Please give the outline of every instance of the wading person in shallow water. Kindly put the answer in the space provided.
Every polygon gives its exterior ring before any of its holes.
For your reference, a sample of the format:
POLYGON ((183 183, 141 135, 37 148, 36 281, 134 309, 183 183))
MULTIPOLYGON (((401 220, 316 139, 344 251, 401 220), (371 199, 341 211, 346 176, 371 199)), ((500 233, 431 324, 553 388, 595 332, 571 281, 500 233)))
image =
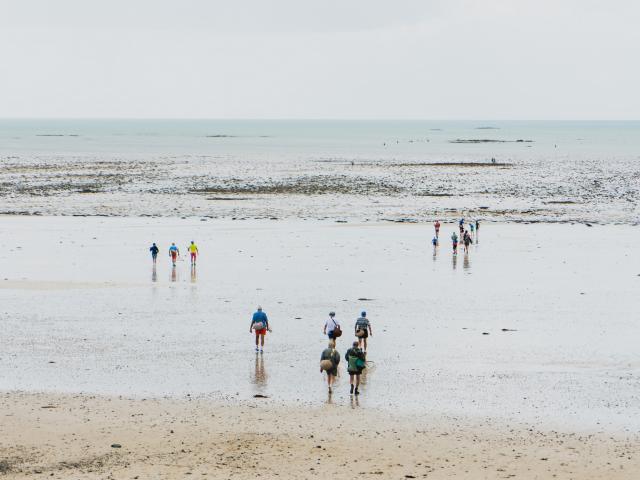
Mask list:
POLYGON ((365 355, 358 345, 358 341, 354 341, 352 347, 346 352, 345 357, 348 364, 348 372, 350 376, 350 394, 359 395, 360 376, 366 364, 365 361, 365 355))
POLYGON ((159 249, 156 244, 157 243, 153 243, 149 250, 150 250, 152 257, 153 264, 156 264, 157 260, 157 256, 159 251, 159 249))
POLYGON ((465 253, 468 253, 469 249, 469 246, 472 242, 471 237, 468 231, 465 231, 463 239, 465 253))
POLYGON ((371 326, 369 321, 366 317, 366 312, 362 311, 360 317, 356 320, 355 329, 355 334, 358 339, 358 346, 360 347, 364 346, 364 352, 366 355, 367 347, 367 338, 371 335, 372 337, 372 331, 371 326))
POLYGON ((458 241, 458 237, 456 233, 454 231, 451 236, 453 252, 453 254, 457 254, 458 241))
POLYGON ((175 268, 177 259, 180 255, 178 247, 173 243, 172 243, 169 249, 169 255, 171 259, 173 265, 175 268))
POLYGON ((335 318, 335 312, 329 312, 329 319, 325 323, 323 333, 327 335, 329 339, 336 339, 342 335, 341 328, 339 322, 335 318))
POLYGON ((257 311, 253 314, 250 329, 250 333, 253 329, 255 332, 255 351, 258 352, 263 353, 264 343, 266 333, 271 331, 268 319, 266 314, 262 311, 262 307, 258 305, 257 311))
POLYGON ((320 366, 320 372, 325 371, 327 375, 328 392, 332 394, 332 388, 338 373, 338 366, 340 362, 340 354, 335 348, 335 340, 331 339, 328 344, 328 347, 321 353, 320 366))

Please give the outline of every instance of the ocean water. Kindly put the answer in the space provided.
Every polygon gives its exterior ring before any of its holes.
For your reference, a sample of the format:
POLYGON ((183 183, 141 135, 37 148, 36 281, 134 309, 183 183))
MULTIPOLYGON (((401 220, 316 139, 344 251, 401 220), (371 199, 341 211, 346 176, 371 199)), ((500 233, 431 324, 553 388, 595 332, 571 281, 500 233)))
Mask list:
POLYGON ((0 194, 4 201, 3 213, 53 215, 163 216, 192 216, 240 218, 325 218, 362 221, 386 219, 424 221, 435 217, 452 218, 462 214, 507 221, 572 221, 602 223, 637 223, 640 194, 640 122, 373 121, 255 120, 0 120, 0 194))

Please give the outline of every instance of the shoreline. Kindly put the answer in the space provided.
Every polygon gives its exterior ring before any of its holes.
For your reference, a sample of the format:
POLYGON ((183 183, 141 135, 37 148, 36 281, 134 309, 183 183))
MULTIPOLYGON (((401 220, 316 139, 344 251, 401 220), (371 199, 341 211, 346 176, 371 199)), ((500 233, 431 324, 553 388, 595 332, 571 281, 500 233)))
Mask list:
POLYGON ((137 399, 84 395, 2 392, 0 402, 4 414, 0 429, 0 467, 5 478, 14 479, 43 475, 54 478, 176 478, 191 475, 219 478, 321 478, 350 479, 356 476, 364 478, 545 478, 593 480, 630 480, 640 467, 640 439, 638 434, 543 430, 523 424, 507 424, 487 418, 474 421, 459 417, 402 416, 360 407, 325 404, 319 407, 283 406, 259 399, 238 404, 197 399, 137 399))
POLYGON ((264 222, 268 223, 277 221, 290 223, 301 222, 316 222, 321 225, 338 224, 348 224, 354 226, 397 224, 403 224, 432 227, 434 222, 438 220, 442 223, 448 223, 455 224, 461 217, 475 220, 476 218, 482 221, 482 226, 489 225, 583 225, 588 227, 595 226, 624 226, 635 227, 640 226, 640 219, 633 222, 616 221, 612 222, 605 222, 597 220, 573 219, 508 219, 484 218, 480 215, 471 215, 467 212, 462 212, 457 216, 434 216, 429 219, 409 217, 361 219, 353 218, 347 219, 340 217, 333 218, 321 217, 290 217, 286 216, 278 217, 268 215, 239 217, 203 215, 170 216, 156 215, 146 215, 90 214, 45 214, 37 212, 0 212, 0 218, 39 218, 50 219, 87 218, 139 220, 162 220, 167 221, 176 220, 226 222, 264 222))

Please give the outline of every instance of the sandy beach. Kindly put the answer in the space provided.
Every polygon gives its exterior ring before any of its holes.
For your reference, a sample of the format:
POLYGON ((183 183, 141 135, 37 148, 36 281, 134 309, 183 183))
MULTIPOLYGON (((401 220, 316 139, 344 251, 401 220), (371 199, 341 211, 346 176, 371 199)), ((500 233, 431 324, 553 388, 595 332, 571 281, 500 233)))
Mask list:
POLYGON ((509 478, 538 479, 633 479, 640 468, 640 442, 637 434, 615 435, 592 432, 545 430, 487 420, 472 420, 456 417, 400 416, 352 404, 289 408, 262 398, 233 405, 190 399, 131 399, 75 395, 10 393, 0 396, 2 414, 0 475, 8 479, 45 477, 89 479, 184 478, 387 478, 457 478, 480 479, 509 478))

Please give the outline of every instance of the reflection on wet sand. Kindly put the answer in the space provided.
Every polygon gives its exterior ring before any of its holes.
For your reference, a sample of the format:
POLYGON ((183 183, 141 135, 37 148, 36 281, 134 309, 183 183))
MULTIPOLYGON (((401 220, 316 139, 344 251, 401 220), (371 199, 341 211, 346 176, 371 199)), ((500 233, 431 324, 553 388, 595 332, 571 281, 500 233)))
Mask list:
POLYGON ((197 275, 196 268, 195 264, 192 264, 191 267, 191 283, 196 283, 197 279, 197 275))
POLYGON ((453 254, 452 257, 452 265, 454 270, 456 270, 457 266, 457 254, 453 254))
POLYGON ((255 364, 254 373, 253 377, 252 382, 255 386, 263 388, 267 386, 268 375, 267 375, 264 364, 264 355, 256 353, 255 360, 255 364))
POLYGON ((173 266, 171 271, 171 275, 170 280, 172 282, 176 282, 177 280, 177 271, 176 266, 173 266))
POLYGON ((350 398, 350 404, 351 408, 357 408, 360 406, 359 401, 359 396, 357 395, 351 395, 350 398))
POLYGON ((463 268, 464 270, 468 270, 470 268, 470 264, 469 257, 468 253, 465 253, 463 261, 463 268))
POLYGON ((435 261, 437 258, 437 245, 433 247, 433 260, 435 261))
POLYGON ((152 270, 152 282, 157 282, 157 272, 156 265, 154 262, 152 270))

